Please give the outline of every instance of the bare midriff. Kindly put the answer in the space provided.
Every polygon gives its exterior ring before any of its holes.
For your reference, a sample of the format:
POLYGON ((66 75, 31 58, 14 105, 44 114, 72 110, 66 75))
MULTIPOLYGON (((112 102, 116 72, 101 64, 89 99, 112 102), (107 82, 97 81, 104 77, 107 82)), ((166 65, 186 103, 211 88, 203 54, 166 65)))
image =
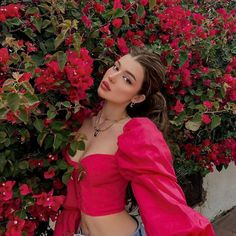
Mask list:
POLYGON ((131 217, 125 210, 118 213, 102 216, 91 216, 81 212, 81 219, 80 228, 82 229, 83 235, 90 236, 133 236, 137 228, 137 223, 133 217, 131 217))

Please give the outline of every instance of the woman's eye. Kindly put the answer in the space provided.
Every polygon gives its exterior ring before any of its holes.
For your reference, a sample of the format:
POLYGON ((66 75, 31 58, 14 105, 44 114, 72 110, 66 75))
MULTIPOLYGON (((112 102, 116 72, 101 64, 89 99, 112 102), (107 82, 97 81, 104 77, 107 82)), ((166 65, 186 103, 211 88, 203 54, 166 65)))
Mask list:
POLYGON ((114 70, 118 71, 119 69, 114 63, 113 68, 114 70))
POLYGON ((128 84, 132 84, 131 80, 129 78, 125 76, 123 76, 123 77, 128 84))

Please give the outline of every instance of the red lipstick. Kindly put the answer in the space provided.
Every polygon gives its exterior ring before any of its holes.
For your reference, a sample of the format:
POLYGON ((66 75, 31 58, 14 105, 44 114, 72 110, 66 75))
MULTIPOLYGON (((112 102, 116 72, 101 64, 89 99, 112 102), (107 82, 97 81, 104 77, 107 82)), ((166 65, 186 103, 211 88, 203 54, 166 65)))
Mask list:
POLYGON ((101 86, 104 90, 111 91, 109 84, 107 81, 102 81, 101 84, 101 86))

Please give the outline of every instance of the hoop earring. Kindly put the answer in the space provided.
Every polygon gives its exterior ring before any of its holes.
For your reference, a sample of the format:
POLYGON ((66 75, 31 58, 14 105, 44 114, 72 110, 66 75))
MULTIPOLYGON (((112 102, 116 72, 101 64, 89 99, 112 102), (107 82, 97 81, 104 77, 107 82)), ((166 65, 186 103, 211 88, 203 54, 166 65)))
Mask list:
POLYGON ((131 102, 130 105, 131 108, 133 108, 135 104, 134 102, 131 102))

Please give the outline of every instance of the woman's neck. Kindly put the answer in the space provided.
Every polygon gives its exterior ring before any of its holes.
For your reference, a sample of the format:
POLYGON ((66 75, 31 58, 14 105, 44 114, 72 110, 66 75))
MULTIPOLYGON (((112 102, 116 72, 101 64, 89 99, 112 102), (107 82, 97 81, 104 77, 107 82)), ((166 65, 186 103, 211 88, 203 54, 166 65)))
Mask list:
POLYGON ((114 104, 108 103, 110 102, 105 101, 103 107, 100 112, 101 112, 101 118, 104 120, 119 120, 123 118, 128 117, 128 115, 125 108, 120 105, 114 104))

